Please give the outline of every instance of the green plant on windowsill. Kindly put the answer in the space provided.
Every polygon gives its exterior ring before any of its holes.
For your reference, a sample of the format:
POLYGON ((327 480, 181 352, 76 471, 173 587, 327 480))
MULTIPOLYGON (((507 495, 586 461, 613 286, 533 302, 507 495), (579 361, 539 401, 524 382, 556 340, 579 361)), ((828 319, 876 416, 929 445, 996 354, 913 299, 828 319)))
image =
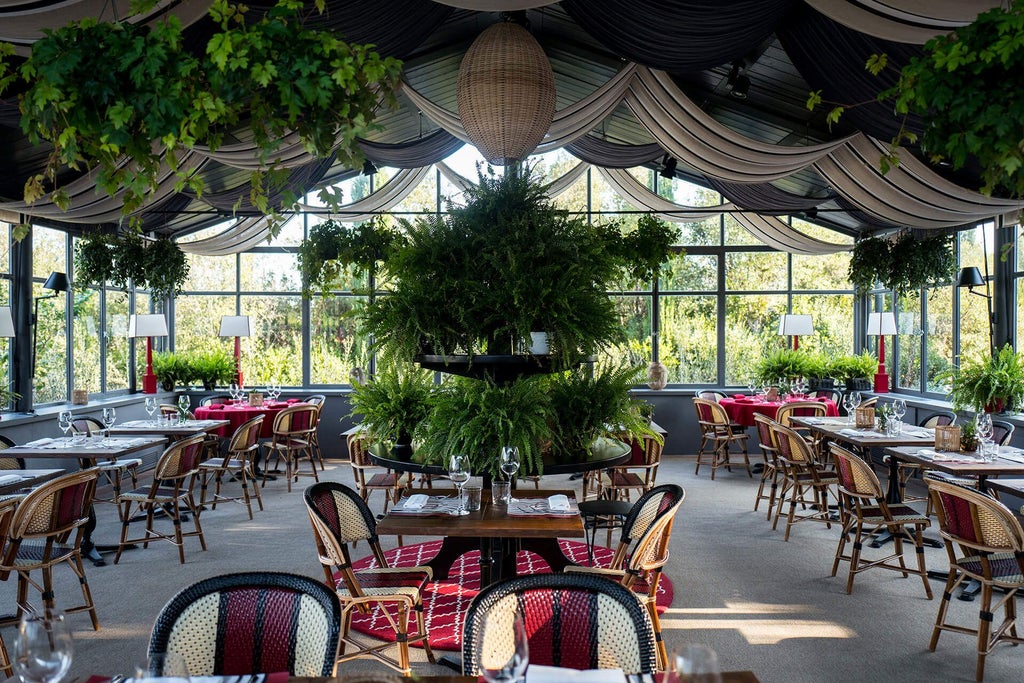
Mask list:
POLYGON ((994 357, 986 355, 963 361, 959 367, 949 369, 938 374, 935 379, 942 385, 948 386, 949 398, 955 410, 969 409, 979 412, 1001 412, 1006 409, 1024 405, 1024 356, 1007 344, 997 351, 994 357))
POLYGON ((809 353, 801 349, 777 349, 766 354, 755 363, 753 370, 753 374, 760 383, 765 384, 788 383, 799 377, 808 377, 816 368, 814 360, 809 353))
POLYGON ((223 349, 212 349, 189 356, 188 361, 192 371, 193 378, 201 382, 205 390, 212 390, 218 385, 226 385, 235 379, 236 368, 235 359, 223 349))
POLYGON ((166 391, 173 391, 177 385, 187 385, 192 379, 192 370, 188 361, 184 356, 171 352, 154 352, 153 357, 153 371, 162 387, 166 391))
POLYGON ((834 357, 829 365, 828 371, 830 375, 838 380, 845 382, 849 385, 853 380, 868 380, 876 374, 878 369, 878 360, 866 351, 858 356, 854 354, 834 357))

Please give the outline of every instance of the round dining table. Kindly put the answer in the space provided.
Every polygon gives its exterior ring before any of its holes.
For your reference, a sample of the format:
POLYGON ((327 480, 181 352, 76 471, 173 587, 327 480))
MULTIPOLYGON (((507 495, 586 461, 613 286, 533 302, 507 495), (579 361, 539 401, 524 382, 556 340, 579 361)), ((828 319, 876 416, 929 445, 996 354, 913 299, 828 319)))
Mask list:
POLYGON ((826 404, 826 416, 839 416, 838 407, 834 401, 825 397, 795 398, 788 398, 783 400, 767 401, 763 396, 735 395, 731 397, 720 398, 718 402, 725 410, 731 421, 745 427, 751 427, 755 425, 754 415, 758 413, 763 414, 773 419, 777 418, 778 409, 785 404, 791 402, 816 401, 826 404))
POLYGON ((217 431, 219 436, 230 436, 242 424, 259 415, 266 416, 261 426, 260 438, 272 438, 274 419, 278 413, 290 406, 303 404, 297 399, 290 399, 286 401, 265 401, 261 406, 254 406, 246 404, 213 404, 196 408, 193 412, 197 419, 227 419, 230 424, 217 431))

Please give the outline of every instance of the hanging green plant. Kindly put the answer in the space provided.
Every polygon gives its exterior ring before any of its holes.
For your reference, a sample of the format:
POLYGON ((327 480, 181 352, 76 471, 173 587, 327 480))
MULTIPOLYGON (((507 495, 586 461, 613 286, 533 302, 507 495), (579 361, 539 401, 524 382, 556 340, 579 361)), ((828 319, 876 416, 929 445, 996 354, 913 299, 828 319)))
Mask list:
POLYGON ((74 257, 75 288, 82 289, 92 286, 99 287, 110 284, 126 292, 132 287, 150 290, 156 299, 163 299, 180 292, 188 276, 189 266, 186 256, 174 241, 166 238, 148 240, 134 232, 118 235, 100 232, 95 232, 85 236, 77 242, 74 257))
POLYGON ((848 277, 858 293, 868 293, 878 284, 895 293, 897 297, 917 295, 922 289, 928 289, 951 283, 958 264, 953 249, 953 234, 943 234, 920 238, 916 237, 908 230, 892 240, 871 237, 860 241, 854 247, 849 266, 848 277))
MULTIPOLYGON (((252 138, 262 168, 252 173, 252 200, 255 207, 269 214, 279 207, 269 207, 268 192, 279 170, 275 154, 290 131, 295 133, 309 152, 321 158, 334 153, 340 162, 361 163, 362 155, 354 140, 370 130, 380 102, 392 103, 402 67, 396 59, 379 57, 369 46, 347 44, 330 31, 305 28, 306 3, 296 0, 280 0, 257 20, 246 20, 248 7, 223 0, 214 0, 208 13, 218 28, 200 55, 189 52, 183 43, 181 23, 172 16, 152 25, 101 22, 90 17, 48 32, 33 45, 31 56, 18 68, 12 65, 13 46, 0 43, 0 94, 13 85, 24 86, 20 101, 22 127, 33 142, 48 142, 54 147, 44 172, 27 180, 24 199, 30 203, 50 192, 53 201, 65 209, 70 200, 56 180, 63 167, 95 170, 96 184, 110 195, 123 189, 123 215, 130 216, 160 183, 166 164, 178 174, 178 189, 188 186, 201 193, 201 179, 181 163, 189 151, 202 148, 216 151, 227 135, 252 138)), ((295 197, 287 194, 280 207, 294 204, 295 197)), ((316 0, 317 10, 324 11, 324 0, 316 0)))
POLYGON ((351 266, 370 274, 374 273, 379 263, 386 261, 404 238, 401 233, 387 225, 383 217, 378 217, 351 227, 330 218, 312 227, 308 236, 299 247, 297 255, 305 295, 309 296, 314 291, 325 293, 338 283, 343 271, 351 266))

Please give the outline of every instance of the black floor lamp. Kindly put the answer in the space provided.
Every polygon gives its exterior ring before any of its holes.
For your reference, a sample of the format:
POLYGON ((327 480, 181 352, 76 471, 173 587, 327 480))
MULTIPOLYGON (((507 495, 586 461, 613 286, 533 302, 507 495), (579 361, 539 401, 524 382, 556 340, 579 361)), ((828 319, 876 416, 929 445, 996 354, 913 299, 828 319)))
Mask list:
POLYGON ((34 380, 36 365, 36 347, 38 327, 38 312, 39 302, 44 299, 56 298, 60 293, 68 291, 69 287, 69 283, 65 273, 53 271, 49 276, 43 285, 43 289, 49 290, 53 293, 34 298, 34 306, 32 320, 33 332, 31 373, 34 380))

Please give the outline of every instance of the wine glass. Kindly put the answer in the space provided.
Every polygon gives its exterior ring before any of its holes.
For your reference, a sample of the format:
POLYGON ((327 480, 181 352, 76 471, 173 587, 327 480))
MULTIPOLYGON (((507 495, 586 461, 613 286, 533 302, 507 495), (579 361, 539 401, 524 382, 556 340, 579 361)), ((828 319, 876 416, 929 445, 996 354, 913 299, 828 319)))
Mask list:
POLYGON ((102 411, 102 422, 105 427, 105 435, 103 445, 106 446, 110 446, 111 442, 110 435, 110 430, 116 419, 116 409, 112 407, 105 407, 102 411))
MULTIPOLYGON (((505 446, 501 449, 499 465, 501 470, 506 476, 510 484, 515 480, 515 476, 520 467, 520 456, 518 447, 514 446, 505 446)), ((515 502, 516 499, 510 495, 509 502, 515 502)))
POLYGON ((854 414, 852 400, 852 393, 848 392, 843 396, 842 403, 843 407, 847 414, 847 424, 853 424, 854 414))
POLYGON ((166 681, 173 680, 187 681, 189 676, 188 666, 184 656, 176 652, 167 651, 159 653, 153 653, 136 665, 135 670, 135 680, 143 680, 161 678, 166 681))
POLYGON ((976 424, 976 433, 979 443, 979 450, 983 455, 989 452, 989 444, 993 436, 993 426, 991 414, 985 412, 977 413, 975 420, 976 424))
POLYGON ((58 683, 69 670, 72 658, 73 646, 70 631, 64 614, 60 610, 48 609, 42 613, 25 612, 20 620, 15 645, 13 668, 24 683, 58 683))
POLYGON ((183 424, 186 420, 186 416, 190 408, 191 402, 189 396, 185 394, 181 394, 177 400, 177 404, 179 411, 179 423, 183 424))
POLYGON ((905 399, 901 398, 898 398, 894 400, 892 407, 892 414, 896 419, 897 423, 902 423, 904 415, 906 414, 907 408, 905 399))
POLYGON ((153 416, 156 412, 158 408, 158 404, 155 397, 147 397, 145 400, 145 410, 150 418, 150 422, 153 422, 153 416))
POLYGON ((458 516, 470 514, 465 508, 462 491, 463 487, 470 477, 470 467, 468 455, 462 454, 453 454, 449 459, 448 467, 449 477, 454 484, 458 492, 459 504, 458 509, 450 514, 458 516))
POLYGON ((477 639, 476 656, 478 667, 483 678, 490 683, 510 683, 524 680, 529 660, 529 645, 523 618, 519 611, 492 610, 484 613, 480 626, 483 637, 477 639), (511 628, 512 634, 511 639, 504 635, 511 628))
POLYGON ((68 432, 70 431, 72 424, 72 415, 71 411, 66 410, 60 412, 58 416, 58 425, 64 434, 63 445, 65 448, 69 446, 69 441, 68 432))
POLYGON ((240 390, 239 385, 235 382, 231 382, 229 386, 228 390, 233 404, 238 403, 240 399, 240 390))
POLYGON ((721 683, 722 679, 716 652, 708 646, 700 644, 685 644, 673 658, 678 679, 690 683, 721 683))

